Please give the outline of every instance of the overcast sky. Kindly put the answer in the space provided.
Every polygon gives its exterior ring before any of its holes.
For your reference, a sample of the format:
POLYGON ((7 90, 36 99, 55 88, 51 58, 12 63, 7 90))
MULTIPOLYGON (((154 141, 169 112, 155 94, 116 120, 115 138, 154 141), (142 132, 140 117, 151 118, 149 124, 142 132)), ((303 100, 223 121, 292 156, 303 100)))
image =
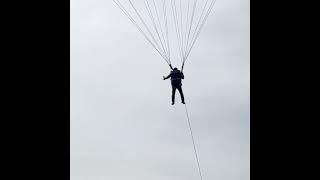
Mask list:
MULTIPOLYGON (((176 104, 171 106, 171 88, 169 80, 163 81, 161 76, 168 75, 169 68, 156 52, 111 0, 70 0, 71 10, 71 48, 71 100, 71 180, 192 180, 199 179, 198 172, 184 107, 181 103, 179 93, 176 94, 176 104)), ((203 175, 203 180, 250 180, 250 163, 250 118, 249 114, 250 96, 250 0, 217 0, 213 10, 207 21, 202 32, 191 53, 184 70, 185 78, 183 86, 203 175)), ((175 64, 180 61, 174 60, 175 64)))

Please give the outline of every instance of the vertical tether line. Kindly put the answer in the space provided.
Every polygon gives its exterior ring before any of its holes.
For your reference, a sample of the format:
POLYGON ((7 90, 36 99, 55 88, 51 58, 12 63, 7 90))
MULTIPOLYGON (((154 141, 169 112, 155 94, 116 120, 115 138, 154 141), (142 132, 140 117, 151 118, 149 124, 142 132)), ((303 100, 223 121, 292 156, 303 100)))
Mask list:
POLYGON ((202 180, 202 177, 200 165, 198 155, 197 153, 195 144, 192 130, 190 121, 189 116, 188 109, 187 111, 187 106, 185 103, 185 109, 187 117, 189 128, 189 129, 192 139, 194 151, 196 158, 198 167, 199 173, 201 180, 202 180))

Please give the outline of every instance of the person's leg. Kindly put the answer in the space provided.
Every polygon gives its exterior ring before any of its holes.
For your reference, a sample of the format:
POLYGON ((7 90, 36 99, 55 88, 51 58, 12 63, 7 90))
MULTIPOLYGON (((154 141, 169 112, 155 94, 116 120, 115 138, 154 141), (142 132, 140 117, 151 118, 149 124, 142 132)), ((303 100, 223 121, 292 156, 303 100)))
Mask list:
POLYGON ((184 97, 182 89, 182 86, 179 86, 178 89, 179 92, 181 97, 182 103, 185 104, 184 97))
POLYGON ((176 87, 174 86, 172 86, 172 106, 174 104, 175 100, 175 95, 176 87))

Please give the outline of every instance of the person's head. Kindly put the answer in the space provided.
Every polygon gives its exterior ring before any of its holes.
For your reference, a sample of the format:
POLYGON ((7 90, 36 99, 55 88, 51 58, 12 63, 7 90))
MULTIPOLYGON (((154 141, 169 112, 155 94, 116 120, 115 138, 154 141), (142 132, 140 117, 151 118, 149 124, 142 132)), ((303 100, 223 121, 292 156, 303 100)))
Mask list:
POLYGON ((176 67, 172 70, 178 70, 176 67))

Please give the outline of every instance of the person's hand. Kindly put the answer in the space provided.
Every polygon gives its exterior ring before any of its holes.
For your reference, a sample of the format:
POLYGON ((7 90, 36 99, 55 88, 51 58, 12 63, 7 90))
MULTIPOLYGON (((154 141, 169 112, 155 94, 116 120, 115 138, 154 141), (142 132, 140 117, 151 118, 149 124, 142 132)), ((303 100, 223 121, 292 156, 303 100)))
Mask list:
POLYGON ((163 80, 165 80, 165 76, 163 76, 163 80))

